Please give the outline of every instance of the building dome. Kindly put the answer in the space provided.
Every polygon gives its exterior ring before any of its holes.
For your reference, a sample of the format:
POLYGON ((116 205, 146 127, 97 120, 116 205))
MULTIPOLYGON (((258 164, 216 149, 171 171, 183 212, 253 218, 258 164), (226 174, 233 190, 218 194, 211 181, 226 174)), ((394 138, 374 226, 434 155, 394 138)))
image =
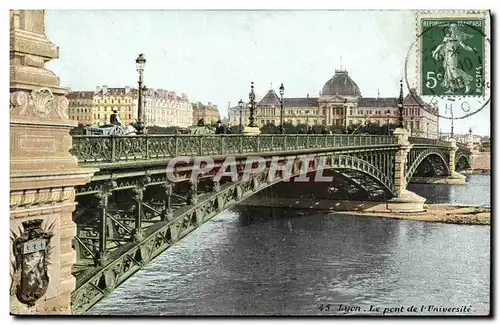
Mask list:
POLYGON ((334 76, 324 84, 321 95, 326 96, 333 96, 337 95, 344 96, 354 96, 361 97, 361 93, 356 83, 348 76, 348 72, 344 70, 336 70, 334 76))

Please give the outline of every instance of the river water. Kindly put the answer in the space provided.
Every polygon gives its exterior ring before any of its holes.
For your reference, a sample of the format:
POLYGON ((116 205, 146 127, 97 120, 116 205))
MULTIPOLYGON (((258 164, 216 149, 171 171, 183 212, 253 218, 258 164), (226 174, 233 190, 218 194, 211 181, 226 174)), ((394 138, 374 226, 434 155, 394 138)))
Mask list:
MULTIPOLYGON (((346 308, 355 309, 348 314, 389 315, 445 315, 487 313, 490 307, 490 226, 444 224, 415 221, 357 217, 319 212, 262 208, 236 207, 219 215, 180 241, 127 281, 107 298, 87 312, 92 315, 343 315, 346 308), (432 308, 458 308, 441 313, 432 308), (408 311, 413 305, 416 311, 408 311)), ((412 185, 411 189, 437 202, 460 204, 490 205, 490 176, 472 175, 467 185, 444 190, 441 185, 412 185)))

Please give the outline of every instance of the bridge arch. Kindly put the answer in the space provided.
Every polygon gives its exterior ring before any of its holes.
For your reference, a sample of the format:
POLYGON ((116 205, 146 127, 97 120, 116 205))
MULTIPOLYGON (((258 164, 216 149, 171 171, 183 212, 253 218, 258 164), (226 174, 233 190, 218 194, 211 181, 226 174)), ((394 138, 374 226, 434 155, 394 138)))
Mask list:
POLYGON ((450 175, 450 169, 448 161, 445 157, 442 152, 434 148, 430 148, 422 151, 411 163, 406 172, 405 179, 405 184, 408 185, 411 179, 423 161, 427 158, 431 156, 435 156, 439 158, 439 160, 445 168, 447 172, 447 175, 450 175))
MULTIPOLYGON (((93 274, 79 281, 77 288, 72 294, 73 310, 77 313, 81 313, 88 309, 98 301, 107 296, 110 292, 134 273, 145 263, 149 262, 174 243, 205 222, 222 212, 266 188, 284 181, 280 174, 273 178, 265 171, 246 180, 221 184, 210 192, 198 195, 196 203, 176 210, 171 220, 156 224, 145 232, 145 236, 140 242, 130 243, 122 248, 119 255, 110 263, 93 270, 93 274)), ((362 173, 378 183, 380 187, 392 194, 395 195, 395 189, 393 181, 374 165, 356 157, 345 155, 332 155, 327 158, 324 170, 349 170, 362 173)), ((298 176, 304 171, 299 170, 290 175, 290 179, 298 176)), ((318 168, 311 168, 307 173, 318 171, 318 168)))
POLYGON ((457 155, 455 159, 455 170, 458 171, 468 169, 472 168, 471 167, 470 162, 469 155, 463 152, 459 152, 461 153, 457 153, 457 155))

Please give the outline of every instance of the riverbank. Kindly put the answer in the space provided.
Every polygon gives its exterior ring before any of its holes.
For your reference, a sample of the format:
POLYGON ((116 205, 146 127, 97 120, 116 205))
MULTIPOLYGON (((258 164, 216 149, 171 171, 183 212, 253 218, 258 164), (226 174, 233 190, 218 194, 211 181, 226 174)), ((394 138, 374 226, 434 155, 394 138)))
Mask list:
POLYGON ((413 212, 395 212, 388 208, 388 202, 360 201, 338 200, 301 198, 255 197, 251 197, 240 203, 240 205, 258 207, 289 208, 301 210, 308 210, 329 211, 333 213, 346 215, 374 217, 397 219, 415 220, 433 222, 479 225, 490 225, 490 207, 485 207, 448 204, 423 204, 423 211, 413 212))
POLYGON ((342 214, 359 216, 376 217, 395 219, 413 220, 435 222, 459 224, 482 225, 490 225, 490 208, 469 206, 461 206, 446 204, 427 204, 425 207, 426 211, 417 213, 395 213, 379 212, 355 211, 343 211, 342 214))
POLYGON ((491 170, 489 169, 477 169, 473 170, 470 170, 460 171, 461 174, 468 175, 491 175, 491 170))

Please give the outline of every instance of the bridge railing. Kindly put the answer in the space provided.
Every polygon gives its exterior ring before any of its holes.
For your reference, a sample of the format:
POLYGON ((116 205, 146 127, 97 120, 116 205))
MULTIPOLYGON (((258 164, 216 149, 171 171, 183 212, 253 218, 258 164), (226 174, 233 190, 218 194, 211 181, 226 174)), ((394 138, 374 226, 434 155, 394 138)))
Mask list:
POLYGON ((264 135, 152 135, 128 136, 73 136, 73 147, 71 151, 78 159, 79 163, 106 163, 168 158, 183 156, 205 156, 292 151, 304 149, 323 149, 341 147, 360 147, 397 144, 395 136, 381 135, 346 135, 340 134, 326 135, 306 134, 278 135, 266 134, 264 135))
POLYGON ((469 148, 467 144, 460 142, 456 142, 457 147, 461 148, 459 149, 469 150, 469 148))
POLYGON ((413 144, 423 144, 427 145, 440 146, 445 147, 450 145, 449 142, 437 139, 426 138, 418 137, 409 137, 409 142, 413 144))

